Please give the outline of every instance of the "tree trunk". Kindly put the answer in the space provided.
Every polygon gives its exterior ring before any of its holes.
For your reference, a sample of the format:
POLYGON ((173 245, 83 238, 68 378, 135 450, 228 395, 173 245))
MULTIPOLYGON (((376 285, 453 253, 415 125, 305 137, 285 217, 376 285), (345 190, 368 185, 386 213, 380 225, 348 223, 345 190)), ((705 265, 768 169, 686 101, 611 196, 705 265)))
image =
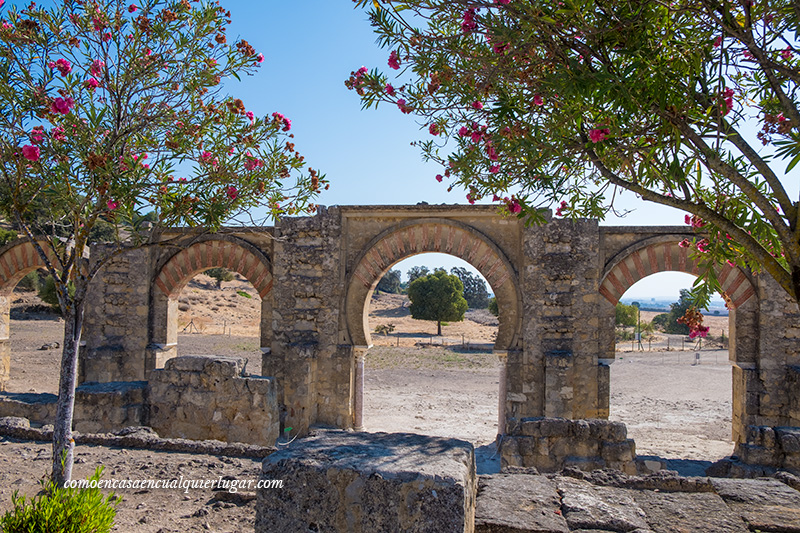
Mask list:
POLYGON ((58 486, 63 486, 65 482, 71 479, 74 456, 74 441, 72 437, 72 427, 78 367, 78 355, 80 343, 85 300, 82 296, 74 299, 67 305, 64 313, 65 325, 60 377, 53 438, 53 464, 52 479, 58 486))
POLYGON ((442 333, 442 330, 441 321, 437 321, 437 335, 441 337, 442 333))

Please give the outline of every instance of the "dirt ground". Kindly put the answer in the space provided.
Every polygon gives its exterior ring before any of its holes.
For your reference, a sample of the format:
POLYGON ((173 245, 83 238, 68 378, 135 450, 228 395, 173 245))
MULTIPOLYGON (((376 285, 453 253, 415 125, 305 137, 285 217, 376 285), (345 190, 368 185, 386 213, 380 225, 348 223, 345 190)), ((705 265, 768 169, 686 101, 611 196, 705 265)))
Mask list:
MULTIPOLYGON (((372 301, 370 328, 389 323, 396 327, 390 335, 373 334, 374 347, 368 352, 366 362, 364 422, 367 431, 404 431, 461 438, 476 444, 480 472, 491 472, 500 467, 492 445, 496 435, 499 367, 490 350, 496 333, 496 319, 487 313, 470 313, 471 320, 444 326, 444 338, 435 337, 435 324, 412 319, 402 297, 381 295, 372 301)), ((667 458, 713 461, 731 454, 731 372, 726 350, 708 350, 705 344, 697 365, 693 343, 683 343, 685 350, 680 352, 681 336, 661 336, 648 351, 631 351, 631 342, 621 342, 611 372, 611 419, 627 423, 629 436, 637 441, 637 453, 667 458), (669 337, 670 351, 664 351, 669 337)), ((246 281, 231 282, 230 290, 217 291, 210 280, 200 279, 187 286, 180 300, 189 307, 181 313, 180 324, 204 323, 204 334, 180 333, 179 353, 247 356, 249 373, 261 371, 257 326, 260 310, 259 300, 237 295, 236 290, 248 290, 246 281)), ((196 489, 184 494, 181 490, 119 491, 122 497, 115 531, 169 532, 186 531, 240 531, 253 529, 254 504, 243 499, 219 501, 210 490, 196 489)), ((216 479, 220 476, 257 480, 260 468, 257 460, 220 458, 210 456, 78 446, 75 477, 88 477, 97 465, 105 465, 105 478, 127 479, 148 478, 216 479)), ((63 322, 36 307, 38 298, 29 293, 15 293, 11 322, 12 374, 10 392, 56 392, 60 349, 39 350, 44 344, 61 341, 63 322)), ((0 511, 10 508, 10 496, 15 488, 26 494, 36 493, 38 480, 49 472, 50 444, 0 441, 0 511)), ((727 335, 727 317, 714 317, 711 334, 724 327, 727 335)))

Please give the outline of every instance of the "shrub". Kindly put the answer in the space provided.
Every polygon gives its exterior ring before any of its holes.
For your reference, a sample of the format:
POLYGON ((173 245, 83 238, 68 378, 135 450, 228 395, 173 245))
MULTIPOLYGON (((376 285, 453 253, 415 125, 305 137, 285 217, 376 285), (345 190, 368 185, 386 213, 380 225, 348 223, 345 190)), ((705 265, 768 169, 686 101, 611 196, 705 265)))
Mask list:
MULTIPOLYGON (((39 297, 46 303, 50 305, 56 312, 60 312, 61 310, 57 295, 55 283, 52 276, 47 276, 44 280, 41 287, 38 292, 39 297)), ((75 290, 75 286, 70 282, 68 285, 68 289, 70 297, 74 296, 75 290)))
MULTIPOLYGON (((15 491, 12 497, 13 508, 0 518, 0 529, 5 533, 49 533, 58 532, 81 533, 101 533, 110 532, 114 524, 118 499, 113 493, 106 497, 99 488, 89 488, 83 489, 73 488, 67 489, 59 487, 51 481, 42 481, 43 490, 37 495, 29 499, 15 491)), ((88 481, 99 481, 103 468, 99 467, 88 481)))
POLYGON ((489 300, 488 305, 488 309, 494 316, 498 316, 499 312, 498 305, 496 297, 491 297, 489 300))
POLYGON ((395 328, 395 324, 381 324, 377 326, 376 326, 374 330, 375 333, 386 335, 393 332, 395 328))
POLYGON ((28 274, 20 280, 16 288, 20 290, 34 291, 37 292, 41 289, 42 285, 42 278, 41 274, 37 271, 33 271, 28 274))
POLYGON ((14 240, 18 237, 18 233, 13 230, 8 230, 0 227, 0 246, 3 246, 10 242, 14 240))

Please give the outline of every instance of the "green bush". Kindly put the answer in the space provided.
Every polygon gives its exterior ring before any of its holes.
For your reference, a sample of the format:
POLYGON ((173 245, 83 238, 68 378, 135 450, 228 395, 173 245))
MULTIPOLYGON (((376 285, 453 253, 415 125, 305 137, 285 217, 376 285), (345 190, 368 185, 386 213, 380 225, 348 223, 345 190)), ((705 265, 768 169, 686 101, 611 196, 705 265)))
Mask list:
POLYGON ((638 310, 636 306, 617 303, 615 311, 615 324, 623 326, 634 326, 637 322, 638 310))
POLYGON ((491 297, 488 302, 488 309, 494 316, 498 316, 499 312, 498 305, 496 297, 491 297))
POLYGON ((18 233, 13 230, 8 230, 0 227, 0 246, 3 246, 10 242, 14 240, 18 237, 18 233))
MULTIPOLYGON (((44 280, 41 287, 38 292, 39 297, 46 303, 50 305, 56 312, 60 312, 60 308, 54 280, 52 276, 47 276, 44 280)), ((75 289, 75 285, 70 282, 68 286, 69 295, 74 297, 75 289)))
MULTIPOLYGON (((42 481, 43 490, 37 495, 29 499, 15 491, 12 497, 13 508, 0 518, 0 529, 5 533, 102 533, 109 532, 113 526, 118 500, 115 493, 105 497, 99 488, 89 488, 83 489, 73 488, 67 489, 58 487, 49 481, 42 481)), ((103 468, 99 467, 89 481, 99 481, 103 468)))
POLYGON ((38 292, 42 286, 42 277, 38 271, 33 271, 28 274, 19 281, 17 288, 19 289, 38 292))

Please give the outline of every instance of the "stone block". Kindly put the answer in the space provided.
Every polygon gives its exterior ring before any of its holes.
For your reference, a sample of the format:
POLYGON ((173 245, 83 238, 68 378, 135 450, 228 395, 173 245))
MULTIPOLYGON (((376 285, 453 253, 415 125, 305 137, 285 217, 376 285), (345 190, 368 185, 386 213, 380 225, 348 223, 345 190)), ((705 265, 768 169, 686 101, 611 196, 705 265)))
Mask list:
POLYGON ((726 505, 720 496, 712 493, 698 493, 635 491, 633 494, 636 504, 646 511, 646 520, 650 528, 656 533, 694 532, 713 533, 744 533, 749 531, 742 519, 726 505))
POLYGON ((800 532, 800 492, 775 479, 734 479, 712 478, 711 481, 717 494, 721 496, 732 510, 740 515, 742 519, 746 522, 751 530, 791 532, 800 532))
POLYGON ((292 446, 270 455, 263 463, 262 479, 285 479, 283 489, 260 489, 258 493, 255 528, 256 533, 270 533, 276 531, 317 531, 349 533, 365 533, 383 531, 444 532, 473 532, 474 528, 476 485, 474 451, 471 444, 457 440, 409 434, 361 433, 330 431, 297 441, 292 446))
POLYGON ((775 429, 778 444, 783 453, 788 454, 795 454, 800 453, 800 428, 794 427, 780 427, 775 429))
POLYGON ((569 531, 566 521, 560 513, 561 504, 555 483, 542 476, 519 474, 499 474, 479 477, 475 521, 475 533, 565 533, 569 531))
POLYGON ((626 489, 595 486, 588 482, 575 479, 560 477, 557 481, 558 490, 562 498, 561 510, 571 530, 580 529, 602 530, 627 532, 637 529, 648 529, 648 524, 645 518, 645 513, 634 499, 634 492, 626 489))

